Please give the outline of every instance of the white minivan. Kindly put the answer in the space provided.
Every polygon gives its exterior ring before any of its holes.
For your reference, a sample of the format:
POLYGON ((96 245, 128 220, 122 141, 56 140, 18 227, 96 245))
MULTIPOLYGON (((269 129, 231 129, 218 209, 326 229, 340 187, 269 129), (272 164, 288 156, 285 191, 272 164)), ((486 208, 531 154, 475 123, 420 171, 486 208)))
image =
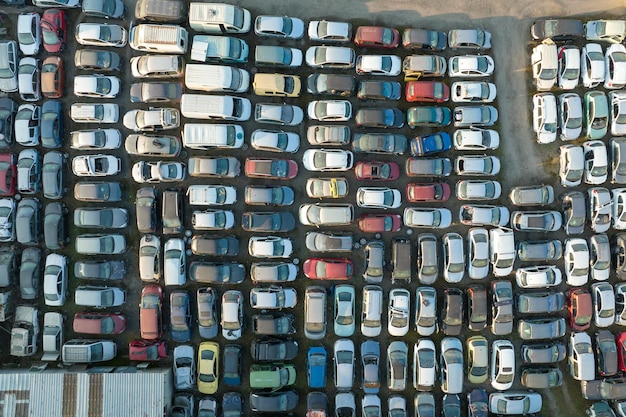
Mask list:
POLYGON ((230 4, 220 3, 213 3, 191 2, 189 5, 189 21, 190 27, 196 31, 213 34, 225 34, 232 33, 241 34, 249 32, 251 24, 251 14, 247 9, 230 4))

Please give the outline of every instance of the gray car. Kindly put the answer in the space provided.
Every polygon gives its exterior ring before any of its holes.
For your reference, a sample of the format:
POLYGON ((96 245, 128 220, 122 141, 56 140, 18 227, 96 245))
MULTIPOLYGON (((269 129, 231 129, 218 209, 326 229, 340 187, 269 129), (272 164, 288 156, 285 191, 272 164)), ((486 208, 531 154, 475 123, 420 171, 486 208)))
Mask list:
POLYGON ((619 138, 612 138, 610 141, 611 167, 611 183, 618 184, 626 184, 626 138, 621 137, 619 138))
POLYGON ((183 87, 181 83, 171 82, 147 82, 145 83, 132 83, 130 90, 130 102, 137 102, 150 103, 157 102, 177 102, 181 99, 183 91, 183 87))
POLYGON ((120 0, 83 0, 82 5, 82 11, 87 15, 102 18, 123 18, 124 10, 124 3, 120 0))
POLYGON ((347 97, 352 95, 355 89, 356 84, 354 76, 345 74, 313 74, 308 76, 307 81, 307 91, 312 94, 342 96, 347 97))
POLYGON ((252 329, 255 335, 283 335, 296 333, 295 322, 295 316, 292 314, 283 313, 285 314, 268 314, 252 315, 252 329))
POLYGON ((193 261, 189 267, 189 279, 196 282, 219 284, 237 284, 243 282, 245 275, 245 267, 239 263, 204 262, 198 261, 193 261))
POLYGON ((132 155, 154 156, 163 157, 174 157, 178 156, 182 148, 181 140, 175 136, 163 135, 132 134, 127 136, 124 145, 127 152, 132 155))
POLYGON ((253 360, 258 361, 289 361, 295 358, 298 352, 298 343, 295 341, 290 339, 282 340, 284 339, 265 338, 260 340, 254 340, 251 345, 251 350, 250 350, 253 360))
POLYGON ((124 236, 120 234, 84 234, 76 236, 75 243, 76 252, 81 254, 96 255, 102 255, 119 254, 126 251, 126 241, 124 236))
POLYGON ((584 194, 579 191, 574 191, 563 194, 561 198, 562 202, 563 220, 563 224, 565 231, 568 235, 581 234, 584 230, 586 219, 586 206, 584 194))
POLYGON ((297 392, 293 390, 287 391, 279 391, 271 393, 251 393, 249 399, 250 408, 254 412, 278 413, 293 410, 298 404, 298 396, 297 392))
POLYGON ((124 261, 114 261, 108 260, 102 261, 82 260, 74 262, 74 276, 77 278, 107 280, 122 280, 125 276, 126 270, 124 261))
POLYGON ((122 195, 122 189, 120 183, 116 182, 78 182, 74 188, 74 198, 79 201, 96 202, 116 202, 121 201, 122 195))
POLYGON ((407 344, 403 341, 394 341, 389 344, 387 351, 387 380, 388 388, 393 391, 402 391, 406 389, 406 384, 408 368, 408 349, 407 344))
POLYGON ((367 133, 365 134, 355 134, 352 143, 352 148, 354 152, 378 153, 400 155, 404 154, 406 151, 408 141, 406 136, 396 134, 374 133, 367 133))
POLYGON ((157 223, 157 202, 158 192, 155 188, 149 187, 144 187, 137 190, 135 202, 135 209, 137 228, 140 233, 152 233, 156 231, 157 223))
POLYGON ((24 198, 18 203, 15 221, 16 233, 17 242, 27 245, 37 245, 39 242, 40 207, 39 200, 32 198, 24 198))
POLYGON ((117 53, 103 50, 83 49, 78 49, 75 54, 74 60, 74 64, 77 69, 107 71, 119 70, 121 61, 120 57, 117 53))
POLYGON ((512 332, 513 322, 513 294, 511 281, 506 280, 498 280, 491 283, 492 304, 492 319, 491 330, 494 335, 505 335, 512 332))
POLYGON ((240 243, 237 237, 230 235, 226 236, 210 235, 195 235, 191 241, 191 249, 193 254, 198 255, 225 256, 236 256, 239 252, 240 243))
POLYGON ((527 368, 522 370, 520 380, 523 386, 532 389, 547 389, 557 387, 561 385, 563 381, 563 375, 560 369, 547 367, 543 367, 541 368, 527 368))
POLYGON ((307 232, 305 239, 305 244, 308 250, 314 252, 337 252, 352 251, 353 247, 353 237, 350 233, 349 235, 328 233, 324 232, 307 232))
POLYGON ((16 103, 7 97, 0 99, 0 148, 7 148, 13 143, 13 128, 17 107, 16 103))
POLYGON ((385 264, 384 260, 385 256, 384 243, 381 241, 373 241, 364 246, 365 261, 363 277, 366 282, 371 283, 380 283, 383 278, 383 268, 385 264))
POLYGON ((56 202, 46 204, 44 218, 44 241, 47 249, 55 250, 60 249, 66 246, 66 240, 67 234, 65 224, 65 215, 67 212, 67 208, 63 203, 56 202))
POLYGON ((599 376, 609 376, 617 374, 618 370, 618 358, 617 347, 615 337, 609 330, 603 329, 596 332, 595 337, 596 360, 599 376))
POLYGON ((241 165, 238 159, 234 157, 218 157, 212 158, 194 157, 190 157, 187 164, 188 174, 193 177, 205 177, 228 178, 233 178, 239 175, 241 167, 241 165))
POLYGON ((162 197, 162 216, 163 234, 173 234, 180 233, 183 227, 181 215, 181 208, 182 202, 180 193, 178 189, 171 189, 163 192, 162 197))
POLYGON ((293 204, 294 198, 294 192, 292 188, 287 186, 249 185, 245 187, 244 195, 245 193, 245 203, 249 205, 274 205, 281 206, 293 204))
POLYGON ((378 341, 368 340, 361 344, 360 351, 362 366, 362 389, 365 394, 378 394, 380 387, 380 345, 378 341))
POLYGON ((551 342, 553 343, 541 344, 526 344, 522 345, 520 355, 524 364, 548 364, 560 362, 565 359, 566 353, 566 349, 564 344, 560 342, 551 342))
POLYGON ((524 340, 554 339, 565 335, 566 327, 564 318, 553 319, 549 318, 543 318, 541 319, 521 319, 518 323, 518 335, 524 340))
POLYGON ((418 236, 417 247, 417 269, 419 282, 426 285, 433 284, 438 276, 439 268, 437 248, 438 247, 436 235, 429 233, 423 233, 418 236))
POLYGON ((50 199, 59 199, 63 197, 64 191, 64 176, 63 167, 65 159, 61 153, 56 151, 51 151, 44 154, 42 169, 42 185, 44 196, 50 199))
POLYGON ((198 288, 197 291, 198 327, 201 338, 212 338, 216 336, 218 331, 217 300, 218 300, 216 291, 212 288, 208 287, 198 288))
POLYGON ((509 194, 509 196, 511 203, 517 206, 541 206, 551 204, 554 200, 554 190, 552 186, 548 185, 533 185, 531 186, 520 186, 512 188, 509 194))
POLYGON ((0 250, 0 287, 2 288, 10 286, 14 283, 16 274, 18 269, 18 258, 19 254, 12 248, 8 247, 2 247, 0 250))
POLYGON ((560 312, 564 308, 565 302, 565 298, 562 292, 526 292, 517 295, 516 301, 517 311, 522 314, 534 314, 543 313, 547 314, 560 312))
POLYGON ((41 253, 40 249, 34 248, 27 248, 22 253, 20 269, 20 294, 22 299, 27 300, 35 299, 39 296, 40 284, 42 277, 41 253))
POLYGON ((245 212, 242 216, 242 228, 247 231, 264 232, 288 232, 294 230, 296 223, 295 218, 291 212, 283 211, 285 212, 245 212))
POLYGON ((75 209, 74 214, 74 224, 76 227, 89 228, 96 228, 100 229, 107 228, 118 229, 125 228, 128 224, 128 211, 122 208, 94 207, 88 208, 84 207, 75 209))
POLYGON ((407 175, 410 177, 445 177, 450 175, 452 171, 452 164, 450 158, 423 158, 408 158, 405 166, 407 175))
POLYGON ((518 256, 521 261, 542 261, 557 260, 562 257, 563 251, 562 243, 558 240, 554 239, 555 240, 527 241, 522 241, 517 243, 517 252, 518 256))

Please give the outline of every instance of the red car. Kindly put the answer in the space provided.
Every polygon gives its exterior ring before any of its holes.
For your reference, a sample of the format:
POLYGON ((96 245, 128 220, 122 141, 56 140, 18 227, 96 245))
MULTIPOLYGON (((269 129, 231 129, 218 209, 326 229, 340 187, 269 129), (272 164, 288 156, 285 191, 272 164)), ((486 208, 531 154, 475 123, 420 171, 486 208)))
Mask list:
POLYGON ((347 280, 352 278, 354 267, 351 260, 343 258, 339 259, 329 258, 310 258, 305 261, 303 265, 304 274, 307 278, 323 280, 347 280))
POLYGON ((247 158, 245 162, 245 176, 252 178, 261 178, 287 180, 295 178, 298 172, 298 165, 294 160, 278 159, 252 158, 247 158))
POLYGON ((57 53, 63 50, 66 40, 67 33, 66 22, 66 15, 64 11, 56 9, 48 9, 43 14, 40 23, 44 47, 47 52, 52 53, 57 53))
POLYGON ((355 175, 358 180, 381 180, 388 181, 397 179, 399 177, 400 169, 398 164, 394 162, 371 161, 369 162, 357 162, 355 169, 355 175))
POLYGON ((163 334, 162 316, 163 290, 161 286, 154 284, 144 286, 144 287, 141 293, 140 306, 140 336, 144 339, 157 339, 163 334))
POLYGON ((358 27, 355 35, 354 42, 357 46, 392 49, 398 47, 400 40, 400 33, 394 28, 376 26, 361 26, 358 27))
POLYGON ((626 371, 626 332, 621 332, 616 335, 616 341, 618 357, 618 367, 620 371, 626 371))
POLYGON ((165 341, 153 340, 150 341, 146 340, 134 340, 129 343, 129 359, 136 361, 158 361, 163 358, 166 358, 168 354, 168 349, 165 341))
POLYGON ((402 219, 400 215, 396 214, 367 214, 361 216, 358 221, 358 226, 361 231, 366 232, 396 232, 400 230, 402 226, 402 219))
POLYGON ((78 333, 99 335, 120 334, 125 330, 126 324, 126 319, 124 315, 112 313, 103 313, 82 312, 74 314, 73 327, 74 332, 78 333))
POLYGON ((11 196, 15 195, 16 191, 17 169, 15 158, 15 155, 11 153, 0 154, 0 196, 11 196))
POLYGON ((593 313, 593 308, 591 294, 586 290, 582 288, 575 288, 569 290, 566 292, 569 315, 569 324, 572 329, 576 331, 583 331, 589 329, 593 313))
POLYGON ((63 93, 65 75, 63 62, 62 58, 55 56, 49 56, 42 62, 41 77, 41 88, 43 96, 49 98, 60 98, 63 93))
POLYGON ((451 191, 449 184, 442 182, 435 182, 431 183, 411 183, 407 184, 406 191, 407 200, 410 202, 441 202, 446 201, 449 199, 451 191))
POLYGON ((442 103, 448 101, 450 96, 450 90, 447 84, 439 81, 409 81, 406 85, 406 98, 407 102, 417 102, 438 103, 442 103))

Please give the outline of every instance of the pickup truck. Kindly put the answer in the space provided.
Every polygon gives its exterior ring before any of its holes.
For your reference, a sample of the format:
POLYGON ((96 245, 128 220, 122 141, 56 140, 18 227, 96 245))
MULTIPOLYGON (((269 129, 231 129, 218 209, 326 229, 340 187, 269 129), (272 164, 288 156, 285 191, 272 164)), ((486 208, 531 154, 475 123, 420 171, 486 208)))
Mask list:
POLYGON ((10 355, 22 357, 34 355, 37 351, 37 343, 39 332, 39 312, 35 307, 27 306, 18 306, 16 309, 14 324, 11 332, 10 355))

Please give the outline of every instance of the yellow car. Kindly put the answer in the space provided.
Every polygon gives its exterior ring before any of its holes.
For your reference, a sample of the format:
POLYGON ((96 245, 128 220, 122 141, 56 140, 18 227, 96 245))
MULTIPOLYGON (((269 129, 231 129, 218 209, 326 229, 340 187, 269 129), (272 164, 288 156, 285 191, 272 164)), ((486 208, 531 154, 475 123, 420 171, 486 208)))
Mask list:
POLYGON ((200 392, 204 394, 213 394, 217 392, 218 388, 219 351, 219 347, 218 343, 206 341, 200 344, 198 350, 198 372, 197 385, 200 392))

